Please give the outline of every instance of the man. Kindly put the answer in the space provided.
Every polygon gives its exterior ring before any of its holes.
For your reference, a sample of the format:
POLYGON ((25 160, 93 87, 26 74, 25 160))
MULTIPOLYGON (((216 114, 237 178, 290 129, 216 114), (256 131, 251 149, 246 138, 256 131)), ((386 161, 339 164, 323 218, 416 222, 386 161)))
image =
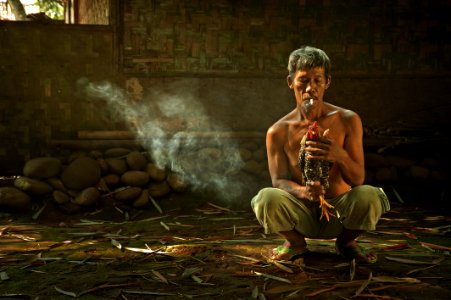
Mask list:
POLYGON ((363 133, 361 119, 355 112, 336 106, 324 101, 324 95, 331 83, 330 60, 324 51, 310 46, 306 46, 292 52, 289 57, 287 82, 296 99, 296 107, 270 127, 267 133, 266 141, 269 170, 273 187, 262 189, 252 200, 252 207, 260 224, 264 227, 266 233, 279 233, 285 240, 284 244, 274 249, 271 258, 277 260, 286 260, 308 252, 306 238, 320 238, 327 239, 336 238, 336 251, 349 259, 371 263, 376 261, 376 254, 366 253, 357 245, 356 238, 366 231, 375 229, 376 224, 383 213, 389 210, 389 204, 387 198, 381 189, 367 185, 362 185, 364 181, 364 170, 363 133), (315 120, 323 133, 327 128, 329 132, 318 141, 306 141, 306 150, 312 153, 311 159, 328 160, 332 164, 329 174, 329 186, 327 190, 318 182, 307 183, 298 165, 300 144, 309 127, 315 120), (322 194, 334 208, 335 215, 329 221, 325 218, 320 219, 319 198, 322 194))

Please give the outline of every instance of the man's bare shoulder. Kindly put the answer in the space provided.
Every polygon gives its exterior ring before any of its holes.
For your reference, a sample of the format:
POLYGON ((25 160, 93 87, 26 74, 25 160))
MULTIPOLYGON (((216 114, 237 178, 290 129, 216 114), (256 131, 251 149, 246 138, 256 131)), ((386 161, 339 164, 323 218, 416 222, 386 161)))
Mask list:
POLYGON ((285 135, 288 131, 290 123, 294 122, 293 121, 293 111, 283 117, 270 126, 267 132, 267 136, 273 136, 271 137, 285 135))
POLYGON ((328 128, 341 128, 345 134, 355 134, 359 135, 362 130, 362 123, 359 115, 355 112, 349 109, 341 107, 327 103, 327 115, 326 120, 324 125, 328 128))
POLYGON ((327 115, 330 116, 337 115, 344 122, 352 122, 358 120, 360 120, 360 116, 355 112, 349 109, 345 108, 329 103, 325 103, 325 104, 327 108, 327 115))

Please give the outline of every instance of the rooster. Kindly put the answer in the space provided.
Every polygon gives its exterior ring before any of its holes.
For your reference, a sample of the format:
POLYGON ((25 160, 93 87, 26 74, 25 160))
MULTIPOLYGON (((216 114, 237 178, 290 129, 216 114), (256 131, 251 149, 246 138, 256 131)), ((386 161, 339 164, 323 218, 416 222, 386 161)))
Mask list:
MULTIPOLYGON (((320 137, 323 137, 327 134, 328 130, 325 130, 321 136, 317 122, 315 121, 308 129, 301 142, 301 146, 299 154, 298 165, 301 170, 306 181, 306 184, 310 184, 314 182, 320 182, 322 186, 326 189, 329 187, 329 172, 331 165, 329 161, 317 159, 311 159, 309 156, 312 154, 308 151, 306 151, 306 141, 311 140, 319 140, 320 137)), ((330 216, 334 216, 331 209, 335 208, 327 202, 321 194, 319 200, 321 211, 320 221, 324 216, 329 222, 330 216)))

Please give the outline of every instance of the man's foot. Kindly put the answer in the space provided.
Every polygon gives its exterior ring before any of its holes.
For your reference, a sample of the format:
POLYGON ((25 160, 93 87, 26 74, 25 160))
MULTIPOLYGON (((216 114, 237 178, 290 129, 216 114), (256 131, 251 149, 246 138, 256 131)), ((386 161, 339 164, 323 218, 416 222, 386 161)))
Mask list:
POLYGON ((377 260, 377 255, 374 253, 370 253, 372 252, 366 253, 365 250, 361 247, 360 247, 356 241, 354 241, 345 245, 344 245, 340 243, 336 243, 336 249, 337 253, 341 255, 346 259, 350 260, 354 259, 358 262, 368 263, 371 264, 376 262, 377 260))
POLYGON ((285 245, 285 244, 275 248, 272 250, 272 254, 270 258, 273 260, 293 260, 300 257, 301 256, 305 255, 309 251, 306 246, 305 246, 298 248, 290 247, 285 245))

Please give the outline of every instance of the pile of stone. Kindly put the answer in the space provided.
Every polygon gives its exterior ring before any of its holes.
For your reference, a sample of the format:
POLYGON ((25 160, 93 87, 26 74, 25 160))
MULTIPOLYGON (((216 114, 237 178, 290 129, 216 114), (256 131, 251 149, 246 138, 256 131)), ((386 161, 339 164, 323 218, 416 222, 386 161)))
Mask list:
POLYGON ((25 209, 29 207, 32 199, 49 198, 64 211, 71 212, 77 211, 84 207, 95 207, 105 199, 137 208, 145 207, 151 199, 164 197, 173 192, 183 192, 189 188, 179 175, 159 167, 150 161, 147 154, 139 151, 122 148, 112 148, 104 152, 92 151, 85 155, 81 155, 68 158, 67 160, 51 157, 41 157, 32 159, 26 162, 23 168, 23 176, 18 176, 14 181, 14 186, 0 187, 0 206, 15 209, 25 209))
POLYGON ((424 183, 431 182, 442 183, 449 179, 447 174, 447 170, 444 169, 443 159, 431 156, 418 158, 417 156, 401 156, 396 154, 386 153, 388 154, 370 153, 365 153, 365 161, 366 175, 365 182, 373 184, 387 184, 408 181, 413 184, 419 181, 424 183))
POLYGON ((240 156, 244 163, 242 170, 249 174, 254 176, 258 179, 262 180, 265 182, 269 180, 268 165, 267 160, 266 147, 259 145, 259 143, 252 141, 249 141, 240 143, 239 152, 240 156))
MULTIPOLYGON (((136 149, 115 147, 102 151, 69 152, 64 158, 50 157, 39 157, 27 161, 23 168, 23 174, 15 178, 12 185, 0 187, 0 208, 21 209, 28 209, 35 199, 49 199, 63 211, 72 212, 85 208, 94 209, 108 201, 119 206, 141 209, 147 207, 152 200, 160 200, 175 193, 190 192, 190 187, 181 175, 157 166, 147 154, 136 149)), ((430 183, 443 185, 449 181, 449 161, 439 156, 431 156, 420 158, 416 155, 404 156, 391 153, 382 154, 369 151, 365 155, 366 183, 381 186, 399 186, 403 183, 411 187, 420 181, 422 185, 430 183)), ((242 140, 237 149, 243 164, 236 175, 239 179, 250 175, 249 183, 256 184, 251 193, 270 184, 265 146, 251 140, 242 140)), ((219 147, 202 145, 196 152, 201 156, 211 155, 211 159, 205 159, 200 163, 217 163, 227 151, 219 147)))
MULTIPOLYGON (((140 209, 147 207, 152 200, 160 200, 169 196, 173 193, 191 192, 191 187, 182 175, 157 166, 145 151, 122 147, 115 147, 102 151, 97 150, 68 152, 64 158, 50 157, 42 157, 34 158, 26 162, 23 168, 23 173, 14 180, 13 186, 0 187, 0 208, 28 209, 35 199, 49 199, 64 212, 76 212, 83 208, 93 209, 105 204, 105 201, 112 201, 115 205, 140 209)), ((250 182, 261 185, 262 181, 269 185, 269 178, 265 148, 255 141, 241 141, 235 149, 243 163, 235 175, 241 178, 250 176, 250 182)), ((191 162, 195 164, 204 163, 220 164, 224 155, 231 155, 224 148, 208 145, 200 145, 199 149, 192 149, 203 159, 191 162)))

